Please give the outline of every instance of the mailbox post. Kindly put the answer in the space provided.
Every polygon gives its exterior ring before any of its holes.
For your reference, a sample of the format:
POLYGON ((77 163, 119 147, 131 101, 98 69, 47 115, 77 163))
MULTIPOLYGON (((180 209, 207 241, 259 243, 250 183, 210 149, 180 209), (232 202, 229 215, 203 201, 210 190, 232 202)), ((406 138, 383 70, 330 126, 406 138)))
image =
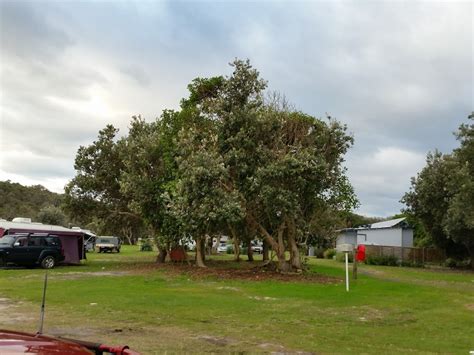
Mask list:
POLYGON ((348 260, 348 256, 349 252, 348 251, 344 251, 345 257, 345 261, 346 279, 346 290, 348 293, 349 289, 349 273, 348 260))
POLYGON ((343 252, 344 252, 345 256, 345 261, 346 281, 346 290, 348 293, 349 289, 349 272, 348 259, 349 253, 353 251, 354 246, 351 244, 341 244, 338 249, 343 252))

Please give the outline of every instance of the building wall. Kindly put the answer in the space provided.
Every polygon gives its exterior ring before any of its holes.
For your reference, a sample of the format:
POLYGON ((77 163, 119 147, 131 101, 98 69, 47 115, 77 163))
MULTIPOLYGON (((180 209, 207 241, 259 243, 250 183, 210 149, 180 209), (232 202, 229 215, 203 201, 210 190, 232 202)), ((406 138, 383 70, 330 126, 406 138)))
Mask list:
POLYGON ((413 229, 409 228, 407 229, 403 229, 402 232, 402 246, 405 247, 413 247, 413 229))
POLYGON ((385 228, 383 229, 373 229, 359 230, 357 237, 357 244, 375 245, 394 246, 402 246, 402 228, 385 228))
POLYGON ((381 228, 379 229, 362 229, 355 231, 351 230, 341 232, 337 238, 336 243, 336 247, 342 244, 347 244, 360 245, 358 244, 374 245, 404 247, 413 247, 413 229, 409 228, 404 229, 400 228, 381 228))

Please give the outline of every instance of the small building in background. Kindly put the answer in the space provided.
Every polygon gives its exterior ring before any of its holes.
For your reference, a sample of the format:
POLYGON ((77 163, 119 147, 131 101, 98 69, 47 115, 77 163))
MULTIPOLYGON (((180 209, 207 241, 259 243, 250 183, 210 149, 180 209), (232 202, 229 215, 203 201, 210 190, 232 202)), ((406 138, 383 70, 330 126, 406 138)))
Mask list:
POLYGON ((347 228, 339 231, 339 234, 336 241, 336 249, 343 244, 351 244, 355 247, 357 245, 374 245, 400 247, 413 247, 413 228, 406 222, 406 218, 399 218, 391 220, 375 223, 368 226, 355 228, 347 228))
POLYGON ((19 217, 12 220, 13 221, 0 220, 0 238, 5 235, 20 233, 44 233, 53 234, 59 237, 64 251, 65 258, 64 263, 79 264, 81 259, 85 259, 84 241, 89 235, 83 230, 77 230, 70 229, 60 226, 52 225, 48 225, 36 222, 32 222, 30 218, 25 218, 19 217))

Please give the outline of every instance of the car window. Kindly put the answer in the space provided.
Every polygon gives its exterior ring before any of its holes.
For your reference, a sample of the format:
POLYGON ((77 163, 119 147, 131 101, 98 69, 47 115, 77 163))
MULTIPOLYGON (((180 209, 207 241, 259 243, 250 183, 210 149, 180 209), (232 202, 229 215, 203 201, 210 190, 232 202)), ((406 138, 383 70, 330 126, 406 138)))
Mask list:
POLYGON ((0 245, 12 245, 15 240, 15 238, 13 237, 7 236, 3 236, 5 237, 0 238, 0 245))
POLYGON ((58 246, 59 244, 59 239, 54 237, 45 237, 44 240, 47 246, 58 246))
POLYGON ((15 241, 15 245, 18 242, 20 247, 24 247, 28 245, 27 244, 28 242, 26 237, 21 237, 23 238, 19 238, 15 241))
POLYGON ((42 242, 42 239, 44 238, 38 237, 30 237, 28 240, 28 246, 33 246, 38 247, 44 245, 42 242))

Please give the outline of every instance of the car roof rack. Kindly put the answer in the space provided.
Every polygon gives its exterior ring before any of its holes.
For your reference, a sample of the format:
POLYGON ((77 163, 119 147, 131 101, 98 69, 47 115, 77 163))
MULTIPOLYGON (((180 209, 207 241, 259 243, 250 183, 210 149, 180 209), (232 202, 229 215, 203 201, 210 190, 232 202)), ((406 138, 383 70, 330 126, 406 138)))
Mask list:
POLYGON ((8 234, 9 236, 22 237, 36 236, 53 237, 57 237, 57 235, 52 233, 44 233, 40 232, 34 233, 23 233, 19 232, 21 233, 8 234))

